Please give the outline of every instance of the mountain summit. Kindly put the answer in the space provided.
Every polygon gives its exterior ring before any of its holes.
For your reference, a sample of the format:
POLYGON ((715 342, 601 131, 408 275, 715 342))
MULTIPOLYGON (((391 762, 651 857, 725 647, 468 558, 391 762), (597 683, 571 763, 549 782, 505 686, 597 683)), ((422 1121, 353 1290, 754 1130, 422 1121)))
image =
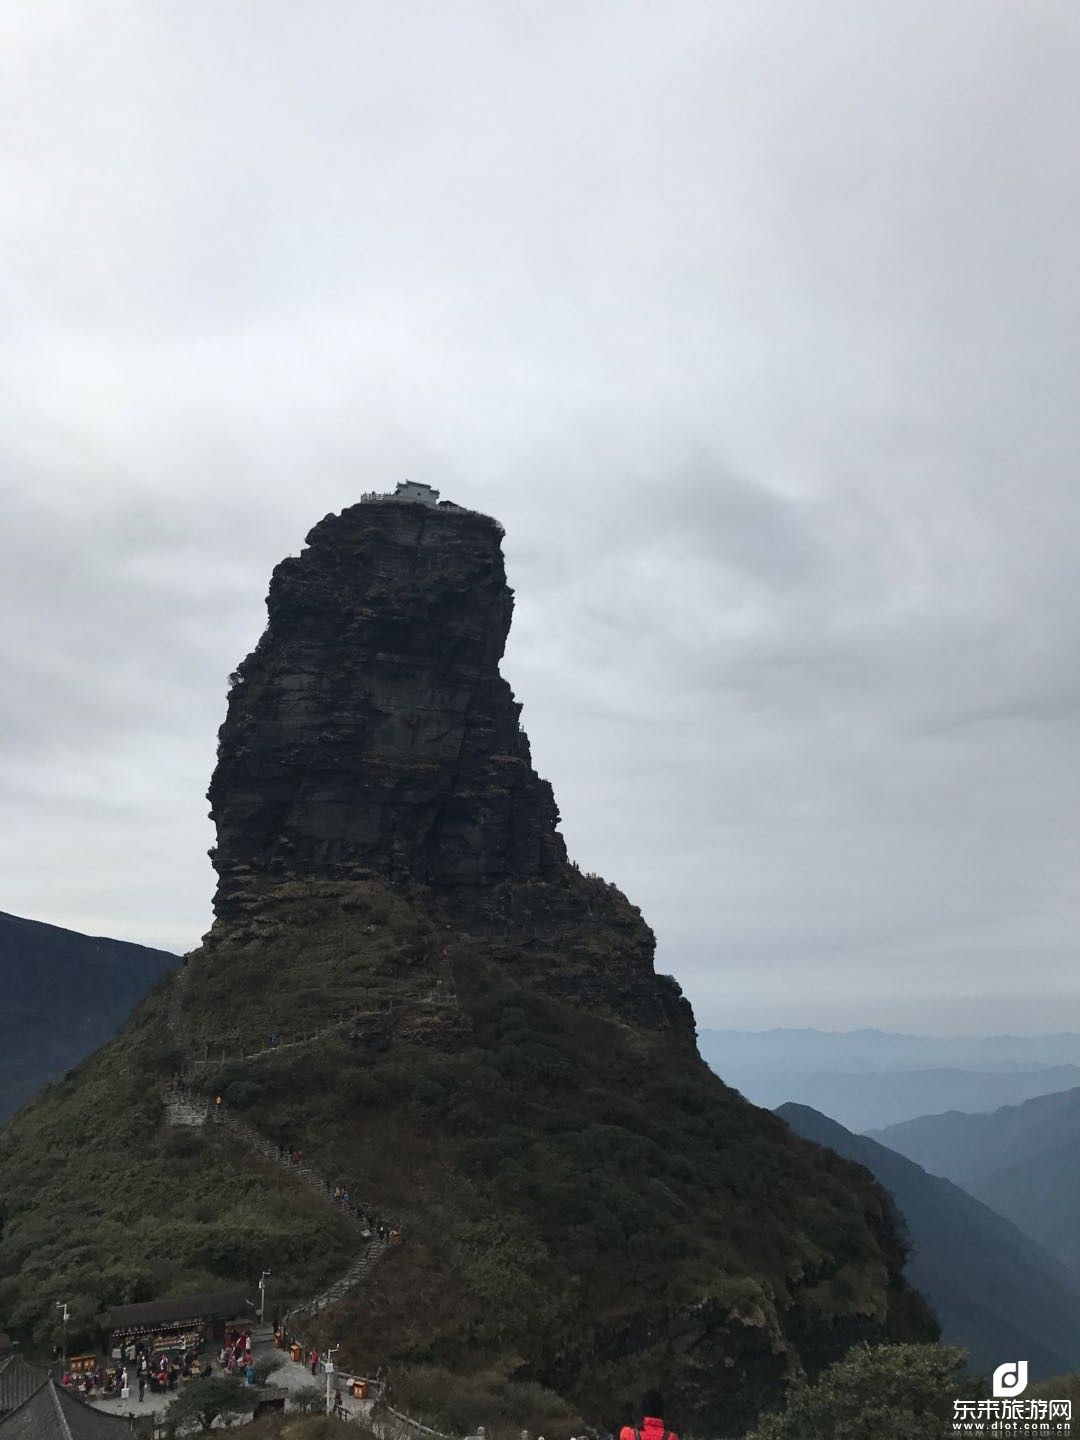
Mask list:
POLYGON ((533 944, 558 942, 558 962, 534 976, 555 992, 568 993, 644 1023, 693 1025, 675 981, 654 976, 652 933, 620 893, 569 864, 551 784, 537 776, 512 690, 499 671, 514 607, 501 553, 502 527, 489 517, 432 499, 427 487, 409 486, 405 497, 377 497, 326 518, 309 533, 303 554, 276 567, 268 596, 269 627, 235 674, 209 797, 219 839, 212 856, 219 878, 215 909, 225 931, 257 914, 283 882, 382 880, 396 887, 423 886, 426 904, 457 925, 486 936, 525 935, 533 944), (620 931, 617 953, 593 943, 605 926, 620 931))
POLYGON ((272 576, 266 634, 235 674, 209 795, 218 832, 216 923, 177 977, 142 1005, 120 1037, 24 1113, 0 1138, 0 1177, 8 1210, 0 1247, 0 1308, 30 1335, 47 1336, 57 1298, 89 1317, 109 1305, 247 1280, 268 1269, 292 1328, 364 1373, 391 1366, 397 1403, 459 1430, 488 1415, 536 1430, 635 1419, 631 1401, 647 1382, 669 1389, 673 1421, 699 1432, 736 1434, 802 1374, 814 1374, 858 1340, 926 1338, 937 1332, 926 1306, 903 1282, 905 1247, 891 1202, 866 1173, 808 1143, 721 1083, 697 1055, 692 1011, 673 980, 654 974, 652 932, 623 894, 568 862, 551 789, 534 771, 517 704, 498 670, 512 612, 497 523, 411 485, 325 518, 272 576), (401 1228, 402 1244, 356 1246, 356 1206, 401 1228))
POLYGON ((562 880, 567 862, 551 787, 534 773, 514 697, 498 670, 514 608, 501 554, 501 527, 485 516, 454 508, 389 502, 361 504, 326 518, 310 532, 303 554, 276 567, 268 596, 268 627, 255 651, 239 667, 220 738, 218 766, 209 792, 218 833, 219 914, 250 876, 382 877, 418 881, 493 907, 509 885, 562 880))

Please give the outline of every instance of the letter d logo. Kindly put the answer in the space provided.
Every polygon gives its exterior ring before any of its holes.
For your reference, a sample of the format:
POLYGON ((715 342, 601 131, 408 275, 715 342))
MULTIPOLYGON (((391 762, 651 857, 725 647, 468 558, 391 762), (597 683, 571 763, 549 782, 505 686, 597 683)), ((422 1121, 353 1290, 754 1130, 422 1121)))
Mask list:
POLYGON ((998 1367, 993 1373, 992 1382, 993 1394, 995 1398, 1014 1398, 1022 1394, 1028 1383, 1028 1361, 1008 1362, 998 1367))

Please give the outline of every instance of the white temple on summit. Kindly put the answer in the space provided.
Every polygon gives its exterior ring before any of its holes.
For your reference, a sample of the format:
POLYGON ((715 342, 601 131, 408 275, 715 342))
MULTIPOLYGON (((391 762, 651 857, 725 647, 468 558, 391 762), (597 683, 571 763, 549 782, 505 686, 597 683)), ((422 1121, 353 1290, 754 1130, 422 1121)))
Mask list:
POLYGON ((425 484, 406 480, 397 483, 395 493, 366 492, 361 497, 362 503, 381 502, 414 503, 434 507, 439 501, 439 491, 425 484))
MULTIPOLYGON (((427 484, 405 480, 398 483, 393 493, 375 492, 366 492, 361 495, 361 503, 398 504, 420 505, 435 510, 443 514, 450 512, 461 514, 481 515, 483 519, 491 521, 491 517, 453 502, 439 499, 440 492, 427 484)), ((503 527, 497 526, 501 533, 503 527)))

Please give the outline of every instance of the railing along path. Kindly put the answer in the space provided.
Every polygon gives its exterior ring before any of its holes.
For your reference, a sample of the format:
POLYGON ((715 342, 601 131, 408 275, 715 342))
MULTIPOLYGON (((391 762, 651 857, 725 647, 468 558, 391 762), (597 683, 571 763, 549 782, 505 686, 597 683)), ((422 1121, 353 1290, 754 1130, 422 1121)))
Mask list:
MULTIPOLYGON (((224 1103, 188 1089, 186 1079, 183 1088, 168 1089, 164 1096, 167 1123, 177 1126, 220 1125, 262 1158, 277 1164, 327 1201, 337 1204, 334 1187, 309 1165, 294 1162, 288 1152, 265 1137, 254 1125, 232 1114, 224 1103)), ((296 1337, 296 1324, 309 1321, 356 1287, 391 1246, 389 1235, 373 1230, 363 1210, 338 1206, 366 1242, 345 1273, 324 1290, 286 1312, 282 1319, 282 1328, 296 1337)), ((447 1436, 385 1403, 379 1416, 367 1416, 368 1423, 381 1440, 447 1440, 447 1436)), ((192 1060, 183 1034, 181 1015, 187 973, 186 966, 175 973, 166 1011, 166 1025, 184 1061, 184 1075, 193 1078, 195 1071, 205 1065, 221 1063, 216 1059, 192 1060)), ((391 1011, 357 1012, 303 1038, 235 1057, 246 1061, 307 1044, 365 1018, 387 1018, 391 1011)), ((447 987, 441 979, 422 1003, 456 1003, 452 983, 447 987)), ((346 1410, 338 1414, 343 1421, 352 1418, 346 1410)), ((303 1349, 307 1351, 307 1342, 300 1340, 303 1349)))
MULTIPOLYGON (((272 1142, 250 1123, 232 1114, 222 1100, 188 1090, 186 1082, 182 1088, 166 1090, 164 1100, 168 1124, 182 1126, 220 1125, 260 1157, 278 1165, 324 1199, 336 1204, 335 1188, 310 1165, 294 1162, 289 1151, 272 1142)), ((391 1245, 388 1236, 374 1231, 363 1210, 339 1205, 340 1210, 366 1241, 364 1247, 341 1277, 309 1300, 291 1309, 283 1318, 286 1324, 300 1318, 316 1315, 355 1288, 391 1245)), ((191 1064, 180 1019, 187 972, 185 967, 176 973, 166 1012, 167 1027, 187 1066, 191 1064)), ((327 1034, 351 1020, 340 1020, 319 1034, 327 1034)), ((274 1053, 286 1046, 276 1046, 255 1054, 274 1053)))

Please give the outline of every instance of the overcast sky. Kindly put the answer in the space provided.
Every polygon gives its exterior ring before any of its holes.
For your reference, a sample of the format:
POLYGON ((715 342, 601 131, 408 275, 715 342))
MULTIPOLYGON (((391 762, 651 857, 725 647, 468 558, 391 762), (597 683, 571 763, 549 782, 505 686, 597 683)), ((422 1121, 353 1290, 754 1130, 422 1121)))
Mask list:
POLYGON ((867 1025, 928 1031, 1080 1029, 1080 692, 1078 300, 1080 10, 1066 0, 786 0, 481 2, 43 1, 6 7, 0 59, 0 596, 3 606, 1 909, 85 930, 185 950, 208 928, 213 881, 205 798, 230 671, 259 637, 269 572, 323 515, 408 476, 502 519, 517 612, 506 662, 541 771, 553 781, 571 854, 624 888, 658 931, 659 967, 679 976, 704 1026, 867 1025))

